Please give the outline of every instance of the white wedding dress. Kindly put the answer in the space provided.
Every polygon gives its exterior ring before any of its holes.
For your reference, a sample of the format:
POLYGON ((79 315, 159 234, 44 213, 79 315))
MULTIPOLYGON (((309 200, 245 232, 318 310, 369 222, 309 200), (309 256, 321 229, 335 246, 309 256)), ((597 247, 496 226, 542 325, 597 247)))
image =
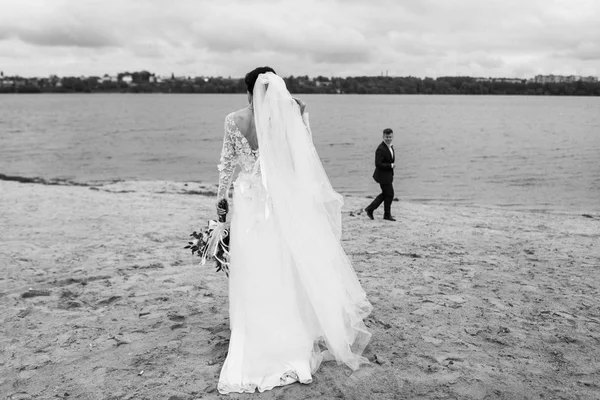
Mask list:
POLYGON ((294 382, 310 383, 322 360, 334 360, 354 370, 367 361, 361 354, 371 337, 363 322, 372 308, 340 243, 342 197, 332 189, 314 148, 307 119, 303 121, 298 107, 287 90, 284 81, 274 73, 259 75, 255 86, 253 102, 259 149, 254 151, 237 127, 231 114, 225 118, 225 134, 221 159, 218 198, 226 198, 236 167, 241 167, 235 182, 231 215, 229 295, 229 306, 231 334, 228 354, 221 371, 218 387, 219 393, 263 391, 294 382))

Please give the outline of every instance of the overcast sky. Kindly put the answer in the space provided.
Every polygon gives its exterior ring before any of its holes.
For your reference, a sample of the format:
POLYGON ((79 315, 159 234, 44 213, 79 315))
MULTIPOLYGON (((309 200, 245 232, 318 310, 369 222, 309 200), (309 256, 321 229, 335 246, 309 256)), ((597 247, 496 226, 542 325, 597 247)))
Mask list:
POLYGON ((281 75, 337 76, 380 75, 433 77, 450 75, 528 77, 537 74, 600 75, 600 0, 293 0, 209 0, 0 0, 0 69, 6 75, 38 76, 99 75, 144 69, 161 75, 222 76, 241 77, 254 66, 270 65, 281 75))

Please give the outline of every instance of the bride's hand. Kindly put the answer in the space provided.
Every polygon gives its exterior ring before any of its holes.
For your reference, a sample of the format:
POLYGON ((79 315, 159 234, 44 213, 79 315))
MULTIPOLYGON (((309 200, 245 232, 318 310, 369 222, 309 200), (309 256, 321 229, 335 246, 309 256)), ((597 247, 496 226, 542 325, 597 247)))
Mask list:
POLYGON ((296 102, 299 106, 300 107, 301 115, 303 115, 306 107, 306 105, 303 101, 298 98, 294 97, 292 97, 296 102))
POLYGON ((228 212, 228 205, 227 200, 223 199, 222 199, 216 204, 217 212, 218 216, 223 216, 227 214, 228 212))

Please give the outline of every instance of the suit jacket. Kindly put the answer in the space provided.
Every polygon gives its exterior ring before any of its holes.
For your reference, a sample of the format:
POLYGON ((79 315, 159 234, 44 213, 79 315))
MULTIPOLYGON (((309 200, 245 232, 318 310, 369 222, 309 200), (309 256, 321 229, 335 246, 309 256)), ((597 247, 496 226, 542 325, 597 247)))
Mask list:
POLYGON ((387 145, 383 141, 377 148, 375 155, 375 165, 376 167, 374 172, 373 177, 375 181, 381 184, 390 184, 393 182, 394 170, 390 164, 395 163, 395 149, 393 157, 387 145))

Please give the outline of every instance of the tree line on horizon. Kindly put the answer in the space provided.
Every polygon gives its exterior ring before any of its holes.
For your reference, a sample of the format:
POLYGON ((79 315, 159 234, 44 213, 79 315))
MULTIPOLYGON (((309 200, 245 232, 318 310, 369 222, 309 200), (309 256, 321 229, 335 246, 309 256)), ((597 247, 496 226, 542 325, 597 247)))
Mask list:
MULTIPOLYGON (((301 94, 439 94, 462 95, 533 95, 600 96, 600 82, 584 82, 538 83, 522 80, 496 78, 484 79, 465 76, 459 77, 442 77, 434 78, 372 76, 350 77, 345 78, 337 77, 330 78, 321 76, 312 79, 307 76, 283 77, 290 92, 301 94)), ((172 77, 167 79, 156 79, 155 75, 145 71, 131 73, 127 72, 118 74, 115 81, 99 77, 57 77, 28 79, 13 77, 11 85, 0 85, 0 93, 246 93, 246 88, 243 79, 216 77, 172 77)))

